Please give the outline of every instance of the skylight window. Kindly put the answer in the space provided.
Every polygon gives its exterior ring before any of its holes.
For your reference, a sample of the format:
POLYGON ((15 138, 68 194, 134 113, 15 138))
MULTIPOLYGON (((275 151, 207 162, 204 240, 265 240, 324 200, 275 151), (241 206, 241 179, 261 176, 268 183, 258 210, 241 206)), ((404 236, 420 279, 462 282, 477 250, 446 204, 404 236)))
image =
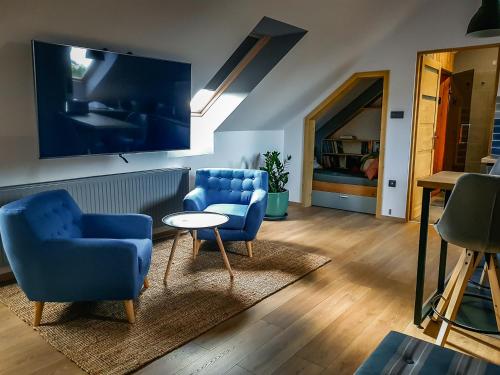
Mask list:
POLYGON ((89 69, 93 61, 92 59, 87 58, 87 49, 75 47, 71 47, 70 55, 71 63, 72 79, 82 79, 85 75, 89 69))
POLYGON ((221 96, 235 98, 239 100, 224 101, 213 107, 220 111, 224 112, 227 117, 257 85, 292 48, 306 34, 306 30, 270 18, 264 17, 251 32, 206 85, 193 96, 190 104, 192 116, 202 116, 218 101, 221 96), (228 102, 233 103, 230 109, 228 102))
POLYGON ((260 37, 255 35, 249 35, 231 56, 205 87, 197 92, 193 97, 190 104, 192 115, 197 116, 202 116, 225 90, 229 87, 244 69, 257 55, 270 40, 270 36, 264 36, 260 37))
POLYGON ((191 110, 194 113, 199 113, 203 112, 203 110, 208 104, 214 96, 215 92, 214 90, 205 89, 201 89, 194 95, 190 102, 191 110))

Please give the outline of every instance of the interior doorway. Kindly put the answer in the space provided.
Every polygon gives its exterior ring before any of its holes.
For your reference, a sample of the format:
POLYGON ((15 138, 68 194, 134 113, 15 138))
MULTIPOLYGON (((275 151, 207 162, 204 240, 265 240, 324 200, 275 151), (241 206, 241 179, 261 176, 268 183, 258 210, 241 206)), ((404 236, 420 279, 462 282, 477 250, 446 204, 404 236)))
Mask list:
MULTIPOLYGON (((461 171, 478 173, 482 171, 482 159, 491 154, 493 131, 499 72, 498 68, 499 46, 489 46, 419 53, 417 57, 417 66, 411 159, 411 168, 407 209, 407 220, 417 220, 421 214, 422 196, 421 188, 417 186, 417 179, 443 171, 461 171)), ((431 202, 431 219, 437 219, 442 211, 443 199, 440 192, 436 191, 431 202)))
POLYGON ((314 205, 381 215, 382 199, 382 186, 383 174, 389 76, 389 71, 376 71, 355 73, 319 105, 305 118, 304 129, 304 152, 302 186, 302 202, 306 207, 314 205))

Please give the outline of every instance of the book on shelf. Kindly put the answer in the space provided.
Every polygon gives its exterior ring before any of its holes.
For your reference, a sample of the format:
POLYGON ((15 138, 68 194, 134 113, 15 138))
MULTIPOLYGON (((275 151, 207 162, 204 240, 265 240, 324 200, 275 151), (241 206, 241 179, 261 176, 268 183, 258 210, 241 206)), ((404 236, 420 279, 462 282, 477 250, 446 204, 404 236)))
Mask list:
POLYGON ((343 169, 347 169, 347 158, 344 154, 344 156, 339 157, 339 168, 343 169))
POLYGON ((369 145, 369 144, 364 142, 362 143, 361 144, 361 153, 364 154, 368 153, 369 145))
POLYGON ((322 143, 321 150, 322 154, 320 159, 324 168, 336 168, 349 169, 351 164, 357 162, 361 156, 373 153, 379 152, 380 146, 380 140, 359 140, 356 138, 343 139, 339 138, 334 138, 324 139, 322 143))
POLYGON ((343 144, 341 141, 335 141, 336 146, 337 150, 337 153, 344 153, 344 149, 343 144))

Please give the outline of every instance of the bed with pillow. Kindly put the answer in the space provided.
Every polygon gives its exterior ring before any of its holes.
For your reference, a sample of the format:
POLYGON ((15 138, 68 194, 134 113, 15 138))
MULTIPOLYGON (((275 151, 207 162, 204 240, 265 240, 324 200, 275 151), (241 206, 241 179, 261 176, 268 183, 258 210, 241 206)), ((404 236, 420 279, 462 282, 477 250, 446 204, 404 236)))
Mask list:
POLYGON ((366 160, 362 160, 360 169, 356 171, 349 170, 316 168, 313 175, 312 198, 312 204, 316 206, 326 207, 359 212, 373 214, 376 212, 376 203, 378 179, 378 157, 367 157, 366 160))
POLYGON ((368 186, 372 187, 376 187, 378 182, 378 178, 369 179, 365 174, 361 173, 353 173, 340 170, 324 169, 319 168, 314 170, 313 179, 314 181, 318 181, 332 183, 351 185, 368 186))

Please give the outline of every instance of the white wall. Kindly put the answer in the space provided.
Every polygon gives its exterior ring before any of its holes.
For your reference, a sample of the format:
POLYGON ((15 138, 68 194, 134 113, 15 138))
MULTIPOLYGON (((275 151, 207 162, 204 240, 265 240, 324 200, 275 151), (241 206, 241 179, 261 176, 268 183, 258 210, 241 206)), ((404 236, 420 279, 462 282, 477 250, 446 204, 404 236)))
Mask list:
POLYGON ((136 54, 192 63, 193 93, 205 84, 262 17, 229 17, 219 10, 224 9, 224 2, 200 2, 195 0, 177 1, 147 1, 147 5, 133 0, 113 0, 102 2, 51 0, 30 0, 21 2, 3 2, 0 13, 0 186, 115 173, 179 166, 192 167, 238 167, 255 158, 258 153, 272 149, 283 150, 283 130, 267 131, 214 132, 230 113, 230 108, 245 98, 238 96, 224 96, 201 118, 192 118, 192 146, 190 151, 148 153, 126 155, 130 163, 126 164, 117 156, 91 156, 46 160, 39 160, 30 43, 34 39, 99 48, 105 47, 118 52, 132 51, 136 54))
POLYGON ((354 72, 385 69, 390 70, 389 110, 405 110, 405 119, 388 121, 382 214, 386 215, 391 207, 393 216, 404 217, 406 202, 414 77, 417 51, 500 42, 500 38, 470 39, 464 35, 468 22, 480 4, 480 0, 308 0, 203 0, 143 0, 108 0, 104 2, 81 0, 26 0, 3 2, 0 14, 0 185, 100 174, 115 173, 180 165, 195 167, 219 163, 229 165, 238 164, 243 154, 248 158, 263 148, 280 148, 284 139, 286 153, 292 154, 289 185, 292 200, 299 201, 301 192, 303 133, 303 119, 315 106, 354 72), (307 29, 308 33, 254 90, 219 129, 230 133, 223 135, 213 134, 216 125, 212 123, 193 123, 197 135, 193 140, 194 150, 189 153, 161 153, 130 155, 130 164, 125 164, 116 157, 106 156, 37 161, 36 127, 29 42, 32 38, 98 48, 106 47, 121 52, 132 50, 135 54, 191 62, 193 70, 193 93, 200 89, 222 65, 264 15, 307 29), (285 129, 285 133, 237 133, 233 130, 285 129), (386 188, 388 179, 397 179, 397 188, 386 188), (247 142, 249 149, 238 146, 247 142))
POLYGON ((276 150, 283 153, 284 135, 284 130, 277 130, 259 131, 251 130, 249 131, 239 131, 215 132, 215 142, 214 147, 215 151, 213 154, 181 158, 179 160, 194 169, 198 168, 211 167, 244 168, 258 169, 262 164, 262 154, 268 151, 276 150))
POLYGON ((300 178, 302 171, 303 118, 330 93, 356 71, 390 70, 389 110, 401 110, 405 112, 404 119, 388 119, 387 124, 385 164, 383 186, 383 194, 382 215, 389 215, 388 211, 392 208, 392 216, 405 218, 409 163, 416 56, 419 51, 494 43, 500 42, 500 38, 476 39, 465 36, 465 32, 470 19, 480 5, 480 1, 439 0, 441 1, 421 1, 418 10, 405 20, 389 35, 369 49, 345 71, 337 75, 327 89, 291 120, 287 122, 285 130, 285 153, 290 153, 295 161, 291 174, 290 186, 292 200, 299 201, 301 192, 300 178), (394 188, 387 187, 389 179, 395 179, 398 185, 394 188))
POLYGON ((376 140, 380 139, 381 121, 381 108, 365 108, 340 129, 333 134, 333 137, 337 137, 351 135, 361 140, 376 140))
POLYGON ((303 150, 303 127, 291 125, 284 130, 284 154, 292 156, 289 166, 289 181, 287 186, 289 190, 289 200, 295 202, 301 202, 302 170, 302 166, 303 158, 302 160, 303 150))
POLYGON ((126 164, 117 156, 91 156, 45 160, 38 160, 32 151, 36 149, 35 140, 31 137, 17 138, 12 142, 1 136, 2 144, 1 154, 5 157, 0 163, 0 186, 4 186, 29 183, 107 174, 171 167, 191 167, 193 173, 195 169, 206 167, 257 168, 259 155, 269 150, 276 150, 283 152, 284 130, 273 130, 271 131, 245 131, 215 132, 214 143, 214 152, 209 154, 181 157, 172 157, 166 152, 162 152, 126 155, 130 164, 126 164))

